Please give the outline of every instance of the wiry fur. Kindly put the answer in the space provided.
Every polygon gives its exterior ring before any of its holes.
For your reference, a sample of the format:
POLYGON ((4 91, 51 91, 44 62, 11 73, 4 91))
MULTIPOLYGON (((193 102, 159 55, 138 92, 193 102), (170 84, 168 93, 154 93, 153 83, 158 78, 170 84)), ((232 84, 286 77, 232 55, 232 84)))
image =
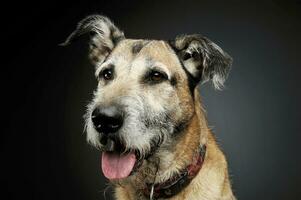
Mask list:
POLYGON ((171 42, 172 46, 178 51, 180 58, 182 58, 184 64, 187 69, 196 79, 200 79, 203 84, 211 79, 215 87, 215 88, 221 90, 223 87, 231 66, 232 62, 232 58, 217 45, 205 37, 197 34, 192 35, 186 35, 178 36, 175 40, 171 42))
POLYGON ((205 37, 198 35, 179 36, 173 41, 169 42, 154 40, 139 40, 125 39, 122 32, 107 18, 102 16, 90 16, 81 21, 76 29, 68 38, 65 44, 67 44, 78 36, 91 31, 97 33, 92 35, 90 44, 91 50, 89 55, 96 68, 96 77, 100 77, 92 102, 88 106, 86 117, 87 141, 97 148, 102 149, 101 139, 103 134, 96 131, 91 120, 91 112, 99 106, 119 105, 125 114, 123 125, 118 132, 118 138, 125 146, 125 151, 135 149, 143 160, 142 166, 132 175, 127 178, 112 182, 115 187, 115 195, 118 200, 149 199, 142 194, 141 190, 148 184, 162 183, 179 172, 191 163, 193 157, 198 151, 200 145, 207 145, 207 151, 202 169, 187 187, 170 199, 208 200, 212 199, 231 200, 235 199, 231 190, 225 157, 218 147, 211 132, 208 127, 204 110, 201 105, 200 98, 196 83, 211 80, 217 89, 221 89, 228 74, 232 60, 228 54, 215 44, 205 37), (151 70, 158 70, 166 74, 166 80, 159 83, 152 83, 145 79, 151 70), (110 67, 114 69, 114 79, 108 82, 100 78, 103 70, 110 67), (151 156, 146 158, 155 147, 155 150, 151 156))

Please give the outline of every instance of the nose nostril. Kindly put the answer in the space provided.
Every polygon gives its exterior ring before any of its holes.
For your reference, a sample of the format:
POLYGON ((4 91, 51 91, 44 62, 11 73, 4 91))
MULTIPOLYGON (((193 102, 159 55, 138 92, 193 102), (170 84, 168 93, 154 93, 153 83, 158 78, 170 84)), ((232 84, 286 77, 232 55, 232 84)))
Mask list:
POLYGON ((119 127, 119 125, 111 125, 112 129, 113 127, 114 129, 119 127))
POLYGON ((121 127, 123 123, 122 113, 114 106, 110 106, 112 107, 98 108, 96 108, 92 113, 91 118, 95 128, 97 131, 107 135, 110 134, 117 132, 121 127))

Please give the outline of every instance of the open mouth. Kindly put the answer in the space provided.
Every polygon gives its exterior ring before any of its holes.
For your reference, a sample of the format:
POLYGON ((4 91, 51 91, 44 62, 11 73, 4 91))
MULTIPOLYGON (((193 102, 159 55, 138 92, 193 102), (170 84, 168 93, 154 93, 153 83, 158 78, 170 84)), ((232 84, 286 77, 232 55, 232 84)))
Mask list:
POLYGON ((139 159, 139 155, 138 151, 132 150, 126 150, 123 144, 120 143, 115 140, 114 140, 107 138, 106 144, 103 153, 102 151, 102 156, 101 161, 102 159, 101 167, 102 165, 102 171, 105 177, 111 180, 118 179, 122 179, 127 177, 133 174, 142 164, 143 159, 139 159))

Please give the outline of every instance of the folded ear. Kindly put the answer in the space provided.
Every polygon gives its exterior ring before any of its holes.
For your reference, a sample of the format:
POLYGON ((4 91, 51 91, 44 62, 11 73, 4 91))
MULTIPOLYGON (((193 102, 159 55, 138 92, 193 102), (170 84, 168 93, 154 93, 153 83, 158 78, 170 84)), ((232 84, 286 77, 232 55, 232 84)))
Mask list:
POLYGON ((191 76, 193 80, 196 84, 200 82, 203 83, 212 80, 215 88, 221 90, 228 75, 232 62, 232 58, 218 46, 207 38, 200 35, 194 34, 196 35, 185 35, 179 36, 173 41, 171 41, 171 45, 175 50, 180 60, 183 64, 186 70, 191 76))
POLYGON ((117 28, 110 19, 104 16, 98 15, 92 15, 85 18, 79 22, 76 28, 69 36, 64 43, 60 45, 65 46, 74 41, 78 37, 86 34, 90 35, 89 47, 90 51, 89 53, 89 57, 92 63, 96 63, 103 62, 113 49, 119 41, 125 38, 124 33, 117 28))

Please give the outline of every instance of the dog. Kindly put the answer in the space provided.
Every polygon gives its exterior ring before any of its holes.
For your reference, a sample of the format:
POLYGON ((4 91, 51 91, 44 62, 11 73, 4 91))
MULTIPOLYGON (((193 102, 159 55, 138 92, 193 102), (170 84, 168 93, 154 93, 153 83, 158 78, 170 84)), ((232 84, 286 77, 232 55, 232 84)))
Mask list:
POLYGON ((210 81, 216 89, 222 89, 232 64, 232 58, 217 45, 204 36, 198 34, 188 35, 181 35, 170 41, 138 39, 127 39, 122 31, 107 17, 99 15, 91 15, 80 21, 75 29, 62 45, 68 45, 80 36, 89 35, 89 59, 95 67, 95 75, 99 85, 94 93, 94 98, 88 106, 85 117, 86 123, 87 141, 102 152, 102 172, 113 186, 116 199, 121 200, 165 199, 180 200, 186 199, 193 200, 235 200, 231 187, 225 156, 219 148, 211 131, 208 127, 205 110, 202 106, 198 86, 210 81))

